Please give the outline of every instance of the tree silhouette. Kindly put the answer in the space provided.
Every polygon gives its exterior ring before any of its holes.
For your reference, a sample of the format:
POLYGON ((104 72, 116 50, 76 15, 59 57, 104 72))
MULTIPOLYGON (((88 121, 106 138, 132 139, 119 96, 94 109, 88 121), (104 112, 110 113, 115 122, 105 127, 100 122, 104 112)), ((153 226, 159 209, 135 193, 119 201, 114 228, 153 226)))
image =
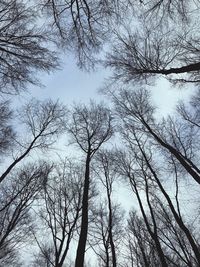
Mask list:
POLYGON ((72 112, 72 118, 68 130, 71 136, 73 141, 77 144, 84 153, 86 157, 85 162, 84 186, 83 193, 82 204, 82 208, 81 227, 78 245, 76 257, 76 261, 75 266, 79 267, 83 266, 84 262, 85 250, 87 238, 88 228, 88 204, 90 188, 90 169, 91 161, 93 157, 98 150, 104 143, 110 139, 113 133, 112 121, 112 117, 110 112, 107 108, 102 105, 98 105, 91 101, 88 107, 84 105, 76 106, 72 112))

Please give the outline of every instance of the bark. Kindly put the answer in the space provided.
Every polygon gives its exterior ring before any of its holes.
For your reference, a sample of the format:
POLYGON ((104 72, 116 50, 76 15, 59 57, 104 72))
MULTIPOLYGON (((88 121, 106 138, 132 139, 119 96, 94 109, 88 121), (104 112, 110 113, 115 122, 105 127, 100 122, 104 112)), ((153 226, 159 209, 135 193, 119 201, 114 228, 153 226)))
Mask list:
POLYGON ((200 71, 200 63, 195 63, 191 64, 184 66, 176 68, 164 69, 150 70, 152 69, 142 70, 138 70, 138 72, 144 73, 161 74, 165 75, 174 74, 188 73, 191 72, 200 71))
POLYGON ((90 156, 90 152, 87 153, 86 164, 85 174, 84 187, 83 194, 82 207, 82 211, 81 228, 78 245, 76 256, 75 265, 75 267, 83 267, 84 265, 84 260, 86 244, 87 239, 88 227, 88 201, 89 195, 90 175, 90 160, 91 160, 90 156))
POLYGON ((108 187, 107 188, 107 195, 108 199, 109 215, 109 238, 111 247, 112 259, 112 263, 113 267, 114 267, 118 266, 116 264, 116 256, 115 247, 113 239, 112 226, 113 225, 112 218, 112 206, 111 202, 110 193, 108 187))

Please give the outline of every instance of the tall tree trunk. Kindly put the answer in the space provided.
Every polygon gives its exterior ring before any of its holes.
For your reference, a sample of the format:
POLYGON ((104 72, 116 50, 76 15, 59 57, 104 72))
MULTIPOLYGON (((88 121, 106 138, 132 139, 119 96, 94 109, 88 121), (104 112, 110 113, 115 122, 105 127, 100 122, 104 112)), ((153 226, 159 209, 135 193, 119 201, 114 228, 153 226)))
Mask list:
POLYGON ((137 143, 140 150, 142 154, 143 155, 147 165, 155 179, 161 191, 165 197, 171 210, 174 217, 176 221, 179 226, 183 231, 188 239, 189 242, 193 250, 196 257, 197 261, 200 267, 200 251, 197 244, 196 243, 192 236, 192 235, 187 227, 184 223, 182 219, 176 211, 172 202, 169 196, 162 185, 156 173, 149 162, 147 157, 145 153, 141 147, 139 142, 137 139, 137 143))
POLYGON ((166 261, 164 253, 161 246, 160 242, 156 233, 151 230, 151 227, 147 218, 142 202, 138 191, 137 186, 134 181, 131 180, 131 177, 129 177, 130 179, 130 181, 135 190, 135 192, 138 202, 143 218, 148 231, 155 244, 159 259, 160 259, 161 265, 163 267, 168 267, 168 265, 166 261))
POLYGON ((86 243, 87 239, 88 227, 88 201, 89 195, 90 175, 90 163, 91 157, 90 159, 90 154, 88 151, 86 161, 85 174, 84 187, 82 203, 82 211, 81 228, 78 245, 76 256, 75 265, 75 267, 83 267, 84 265, 84 260, 86 243))
POLYGON ((147 121, 142 120, 143 125, 146 127, 149 132, 160 145, 168 150, 171 154, 175 156, 175 157, 185 169, 194 179, 199 185, 200 183, 200 176, 199 174, 200 170, 190 161, 186 159, 185 158, 182 154, 169 144, 162 140, 151 128, 146 122, 147 121))
POLYGON ((107 188, 107 195, 108 199, 109 215, 109 238, 111 247, 112 259, 112 263, 113 267, 116 267, 116 256, 115 247, 113 239, 112 226, 113 226, 112 217, 112 206, 111 202, 110 193, 108 187, 107 188))

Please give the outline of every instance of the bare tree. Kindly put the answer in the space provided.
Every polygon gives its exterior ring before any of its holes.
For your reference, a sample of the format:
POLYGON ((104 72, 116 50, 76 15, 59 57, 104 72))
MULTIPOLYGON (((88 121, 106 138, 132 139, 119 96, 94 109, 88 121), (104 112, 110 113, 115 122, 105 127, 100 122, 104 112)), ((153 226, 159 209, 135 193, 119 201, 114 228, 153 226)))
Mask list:
MULTIPOLYGON (((198 266, 198 264, 193 256, 193 252, 187 240, 175 222, 173 217, 168 209, 168 206, 160 199, 154 195, 156 199, 152 199, 155 213, 155 217, 157 221, 159 238, 166 256, 168 262, 168 266, 178 267, 193 266, 198 266)), ((149 234, 142 217, 138 215, 136 211, 131 211, 130 215, 128 219, 128 227, 127 225, 128 232, 126 242, 127 251, 125 255, 127 259, 127 267, 131 262, 132 266, 152 266, 152 267, 156 265, 160 266, 160 262, 157 254, 155 245, 149 234)))
POLYGON ((127 249, 127 254, 126 252, 125 257, 127 260, 127 266, 132 266, 145 267, 158 266, 160 265, 158 256, 156 252, 156 248, 154 242, 152 242, 151 236, 150 236, 143 220, 140 216, 137 215, 136 211, 131 211, 128 219, 128 223, 127 227, 128 231, 125 242, 127 249))
MULTIPOLYGON (((165 198, 173 215, 176 222, 187 238, 192 248, 196 258, 198 265, 200 261, 199 246, 198 242, 196 241, 182 217, 180 213, 180 209, 177 196, 176 194, 177 211, 174 206, 173 202, 165 189, 161 180, 159 177, 160 173, 158 166, 155 165, 155 163, 152 151, 153 151, 153 146, 148 141, 149 137, 148 136, 149 132, 146 128, 145 121, 147 125, 155 126, 154 123, 153 118, 150 116, 153 110, 148 104, 145 107, 146 99, 142 98, 141 101, 142 102, 130 103, 137 111, 132 121, 130 117, 126 119, 124 116, 125 113, 121 116, 124 121, 124 125, 123 136, 127 142, 130 149, 130 153, 133 153, 135 159, 135 163, 140 167, 135 167, 135 174, 131 174, 129 170, 130 179, 132 176, 131 183, 139 202, 142 210, 142 202, 140 196, 139 197, 138 182, 140 185, 144 184, 144 189, 152 219, 154 225, 154 229, 157 229, 154 209, 151 203, 151 188, 158 188, 165 198), (149 114, 141 113, 148 110, 149 110, 149 114), (141 122, 141 125, 137 124, 138 120, 141 122), (134 179, 139 179, 139 183, 137 180, 134 179), (145 134, 147 135, 145 138, 145 134)), ((125 109, 126 115, 128 115, 128 109, 125 109)), ((158 230, 156 230, 155 235, 158 236, 158 230)), ((135 97, 135 101, 139 101, 137 97, 135 97)), ((182 153, 179 148, 178 153, 182 153)), ((183 157, 187 159, 186 155, 183 157)), ((153 235, 151 234, 151 235, 153 239, 153 235)), ((122 103, 125 105, 125 102, 122 103)), ((134 169, 131 171, 134 172, 134 169)))
POLYGON ((50 267, 54 266, 52 260, 51 262, 51 257, 53 258, 54 254, 53 256, 53 251, 52 247, 51 247, 48 245, 41 247, 40 251, 35 255, 34 259, 31 264, 32 267, 44 266, 45 267, 50 267))
POLYGON ((100 51, 100 49, 110 34, 112 26, 111 19, 117 20, 119 15, 119 7, 120 1, 116 0, 112 1, 108 0, 100 0, 96 1, 90 0, 86 0, 82 1, 78 0, 73 1, 69 0, 65 1, 65 0, 44 0, 40 1, 39 8, 42 7, 42 11, 47 14, 48 19, 50 19, 51 27, 55 30, 57 34, 56 36, 63 45, 77 54, 78 58, 78 65, 81 67, 90 67, 94 65, 95 61, 95 54, 100 51), (59 35, 61 38, 60 40, 59 35))
MULTIPOLYGON (((189 153, 184 154, 188 149, 180 149, 185 143, 188 147, 187 141, 181 142, 184 139, 177 135, 177 139, 176 139, 175 134, 173 139, 168 138, 173 134, 171 130, 166 133, 166 128, 162 128, 164 124, 157 123, 154 117, 154 112, 155 108, 150 104, 150 96, 148 91, 144 89, 140 90, 133 91, 127 90, 122 90, 118 96, 113 94, 113 99, 116 105, 116 110, 121 113, 121 117, 124 121, 127 127, 134 129, 137 129, 141 132, 145 133, 148 137, 150 139, 154 140, 168 155, 172 155, 180 164, 184 170, 192 176, 197 183, 200 183, 200 172, 198 167, 193 160, 189 157, 189 153), (170 140, 176 141, 176 146, 172 141, 170 140), (178 145, 177 140, 180 140, 178 145), (162 130, 165 129, 165 131, 162 130)), ((189 135, 188 143, 192 140, 189 135)), ((189 152, 192 148, 189 145, 189 152)), ((184 137, 185 136, 183 132, 184 137)))
MULTIPOLYGON (((150 20, 156 19, 160 23, 164 23, 169 21, 173 22, 178 20, 183 23, 188 23, 189 17, 194 9, 198 9, 199 5, 199 0, 195 1, 195 0, 188 1, 184 0, 177 0, 173 1, 167 0, 152 0, 154 1, 141 0, 140 3, 140 8, 143 7, 143 10, 144 14, 148 17, 146 18, 150 20)), ((132 1, 129 3, 133 5, 132 1)), ((138 5, 137 7, 136 11, 138 9, 138 5)))
POLYGON ((28 83, 39 84, 34 74, 37 71, 50 71, 58 66, 58 62, 55 51, 50 50, 52 43, 72 51, 77 55, 79 67, 91 67, 96 63, 96 53, 101 54, 101 49, 106 40, 110 41, 117 23, 119 30, 126 20, 126 14, 134 7, 134 16, 130 15, 140 23, 139 31, 130 32, 126 35, 119 33, 118 40, 111 53, 107 64, 115 68, 117 78, 124 76, 122 80, 145 79, 160 74, 172 78, 170 74, 180 74, 187 73, 192 74, 185 77, 179 76, 174 80, 194 82, 199 82, 199 45, 198 28, 190 21, 199 17, 193 11, 199 8, 199 0, 166 1, 138 1, 134 2, 130 1, 110 0, 74 0, 51 0, 33 1, 33 5, 17 0, 2 1, 0 4, 1 8, 0 27, 1 34, 0 45, 1 57, 0 80, 1 92, 8 93, 16 93, 25 88, 28 83), (159 27, 163 18, 170 18, 170 24, 183 25, 181 31, 167 30, 163 32, 163 26, 159 27), (141 13, 143 17, 151 19, 142 21, 138 18, 141 13), (40 14, 45 17, 45 21, 41 20, 40 14), (146 24, 151 24, 147 30, 146 24))
MULTIPOLYGON (((158 166, 156 170, 152 165, 152 156, 150 153, 146 154, 142 148, 144 154, 138 152, 141 148, 141 143, 138 144, 137 152, 134 152, 131 148, 129 155, 133 154, 133 156, 128 156, 124 153, 118 151, 117 167, 120 174, 129 179, 133 191, 136 197, 142 215, 142 219, 148 236, 153 243, 151 248, 146 249, 145 241, 142 243, 139 229, 135 225, 135 233, 133 232, 136 239, 136 243, 128 241, 128 247, 133 249, 130 260, 134 262, 138 259, 141 265, 141 260, 146 267, 150 264, 155 265, 155 263, 147 260, 151 260, 148 249, 149 250, 157 254, 156 258, 152 257, 162 266, 199 266, 199 245, 198 236, 189 228, 191 228, 184 219, 184 215, 180 210, 180 206, 176 209, 172 199, 169 195, 164 187, 162 180, 158 176, 158 166), (160 192, 165 198, 159 199, 160 192)), ((146 241, 148 242, 148 237, 146 241)))
POLYGON ((200 6, 200 2, 193 0, 189 1, 183 0, 173 1, 169 0, 137 1, 135 2, 128 0, 129 5, 128 12, 133 19, 129 18, 127 22, 124 16, 119 23, 122 28, 116 29, 115 34, 115 41, 111 47, 106 61, 106 65, 111 67, 114 71, 113 78, 125 82, 133 82, 138 81, 147 83, 153 80, 157 77, 164 77, 174 83, 195 83, 199 84, 200 78, 199 45, 198 13, 200 6))
POLYGON ((38 232, 36 235, 37 241, 40 251, 37 260, 42 259, 46 261, 49 266, 60 267, 64 266, 66 262, 71 242, 80 226, 79 222, 81 207, 83 180, 82 174, 83 172, 82 167, 72 163, 71 161, 66 159, 55 166, 50 178, 44 188, 42 195, 42 199, 40 199, 40 206, 41 206, 39 214, 41 221, 38 232), (39 235, 42 230, 48 233, 44 241, 40 241, 39 235), (40 226, 44 224, 44 227, 40 226))
POLYGON ((124 82, 139 81, 148 82, 158 75, 163 76, 173 82, 193 82, 199 83, 200 78, 199 77, 200 66, 199 57, 199 39, 195 25, 192 29, 185 31, 181 31, 181 29, 177 29, 177 33, 174 29, 169 29, 164 31, 158 27, 154 30, 150 22, 151 27, 142 25, 134 32, 126 28, 123 33, 118 33, 116 36, 116 40, 112 49, 107 58, 106 65, 111 67, 114 71, 113 77, 117 80, 120 80, 124 82))
POLYGON ((111 213, 108 207, 108 201, 100 202, 97 207, 93 211, 93 220, 91 224, 89 235, 89 242, 92 249, 97 256, 97 261, 98 259, 99 266, 104 267, 119 266, 120 250, 120 242, 122 242, 123 228, 122 230, 123 220, 123 212, 121 206, 117 204, 112 201, 112 208, 111 213), (110 221, 112 215, 112 226, 110 221))
MULTIPOLYGON (((107 267, 111 266, 115 267, 117 266, 116 245, 113 239, 117 240, 121 229, 120 225, 120 221, 122 218, 120 208, 117 204, 114 204, 112 199, 113 185, 117 177, 116 172, 114 166, 114 155, 112 151, 102 150, 97 153, 96 158, 96 163, 98 172, 98 176, 105 190, 106 194, 105 200, 105 204, 100 206, 99 211, 99 218, 96 224, 100 224, 100 231, 102 234, 102 239, 105 251, 106 256, 104 260, 105 264, 107 267), (111 256, 109 256, 109 250, 111 250, 111 256)), ((103 260, 103 254, 102 257, 103 260)))
MULTIPOLYGON (((176 223, 170 211, 169 207, 165 203, 165 201, 157 196, 154 196, 153 206, 154 205, 155 206, 155 210, 157 219, 159 222, 159 234, 160 238, 165 245, 169 252, 169 254, 173 255, 172 259, 174 263, 174 265, 177 264, 177 266, 198 266, 198 264, 194 256, 194 254, 188 241, 182 231, 176 223)), ((199 239, 196 229, 193 228, 192 224, 187 226, 188 227, 193 236, 197 240, 199 239)))
POLYGON ((64 131, 65 127, 66 112, 66 108, 57 102, 52 102, 51 100, 44 102, 36 101, 32 100, 32 102, 25 105, 22 109, 20 113, 20 119, 21 125, 23 124, 27 127, 27 131, 26 136, 22 141, 16 140, 18 147, 18 152, 11 163, 1 175, 0 182, 1 182, 7 177, 14 167, 24 160, 29 154, 31 150, 38 148, 42 149, 46 149, 52 145, 56 140, 57 136, 64 131))
POLYGON ((39 193, 47 182, 51 167, 44 162, 40 162, 37 164, 28 164, 22 168, 9 175, 9 178, 1 183, 0 194, 0 218, 1 223, 0 232, 0 260, 2 264, 6 262, 10 262, 15 261, 17 249, 28 240, 32 226, 32 221, 30 212, 31 206, 38 196, 39 193))
POLYGON ((189 103, 184 103, 182 100, 177 106, 177 111, 179 115, 185 124, 188 125, 188 124, 198 130, 198 129, 200 126, 200 116, 199 103, 200 105, 199 89, 191 98, 189 101, 189 103))
POLYGON ((93 157, 98 150, 104 143, 110 139, 113 133, 112 118, 110 110, 101 104, 98 105, 91 101, 88 107, 84 105, 76 106, 72 112, 72 116, 70 125, 68 130, 73 140, 78 146, 86 156, 85 163, 84 185, 82 201, 82 206, 81 227, 78 245, 75 266, 78 267, 83 267, 84 263, 85 249, 87 240, 88 226, 88 204, 90 188, 90 167, 91 161, 93 157))
POLYGON ((145 167, 140 169, 137 165, 137 161, 135 164, 135 157, 134 159, 135 154, 132 154, 130 150, 127 154, 121 150, 116 153, 116 168, 118 173, 123 177, 129 180, 132 189, 136 198, 146 228, 155 246, 156 252, 159 259, 160 265, 163 267, 168 267, 168 262, 163 247, 159 238, 158 229, 158 225, 155 216, 155 212, 152 206, 151 201, 151 191, 153 187, 152 182, 151 184, 151 179, 145 171, 145 167), (143 192, 145 195, 145 201, 142 196, 143 192), (147 205, 147 211, 145 206, 147 205))
POLYGON ((0 88, 1 86, 0 92, 7 93, 19 93, 23 88, 25 90, 27 83, 38 84, 38 80, 34 77, 36 71, 44 71, 48 72, 54 69, 58 66, 58 61, 56 55, 47 48, 47 43, 50 43, 50 32, 46 32, 45 27, 39 27, 38 19, 38 15, 34 9, 34 7, 18 0, 7 0, 9 1, 0 0, 0 30, 1 34, 0 41, 0 88))

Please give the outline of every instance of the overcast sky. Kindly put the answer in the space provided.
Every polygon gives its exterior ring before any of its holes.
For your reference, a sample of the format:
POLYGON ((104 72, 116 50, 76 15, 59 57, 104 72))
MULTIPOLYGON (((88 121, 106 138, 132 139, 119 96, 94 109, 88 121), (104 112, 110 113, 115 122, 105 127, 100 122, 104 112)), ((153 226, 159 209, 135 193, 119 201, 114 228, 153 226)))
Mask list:
MULTIPOLYGON (((56 99, 60 99, 60 101, 68 105, 72 105, 74 101, 75 102, 80 102, 87 103, 90 99, 94 99, 97 101, 105 99, 105 97, 99 94, 98 90, 102 85, 106 77, 108 79, 110 74, 109 70, 102 67, 100 67, 95 71, 89 73, 81 70, 77 67, 73 57, 68 55, 63 56, 62 69, 49 74, 40 75, 40 79, 44 87, 30 86, 27 92, 15 98, 20 102, 25 101, 33 97, 40 99, 40 100, 48 98, 56 99)), ((166 79, 162 78, 157 80, 156 84, 153 86, 149 86, 152 93, 155 104, 160 108, 160 114, 166 114, 173 111, 176 102, 180 99, 188 98, 194 90, 191 85, 190 87, 181 89, 170 84, 166 79)))

